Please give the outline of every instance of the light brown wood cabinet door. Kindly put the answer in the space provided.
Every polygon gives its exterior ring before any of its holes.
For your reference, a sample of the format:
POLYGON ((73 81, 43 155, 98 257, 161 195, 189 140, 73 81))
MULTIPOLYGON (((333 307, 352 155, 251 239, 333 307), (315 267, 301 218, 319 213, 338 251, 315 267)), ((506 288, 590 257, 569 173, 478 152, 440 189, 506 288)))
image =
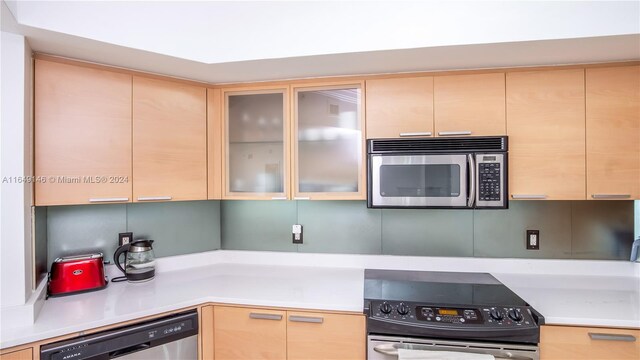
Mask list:
POLYGON ((364 360, 366 355, 366 341, 365 318, 361 315, 333 314, 305 312, 287 311, 287 348, 288 360, 364 360))
POLYGON ((207 133, 206 122, 207 104, 205 88, 179 83, 140 77, 134 77, 133 86, 133 196, 135 201, 202 200, 207 199, 207 133))
POLYGON ((234 307, 214 306, 214 342, 215 360, 246 360, 250 359, 273 360, 283 360, 287 358, 286 331, 286 312, 263 309, 255 309, 234 307))
POLYGON ((198 360, 214 360, 214 306, 208 305, 210 306, 203 306, 200 310, 199 351, 198 360))
POLYGON ((7 353, 0 355, 0 360, 32 360, 33 358, 33 348, 28 348, 21 350, 7 353))
POLYGON ((207 145, 208 151, 207 155, 208 164, 207 168, 208 174, 208 199, 222 199, 222 149, 223 145, 222 126, 222 95, 220 89, 207 89, 207 145))
POLYGON ((507 114, 507 131, 509 138, 509 189, 512 199, 585 200, 585 102, 584 69, 571 70, 532 71, 507 73, 506 80, 507 114))
POLYGON ((47 181, 35 183, 35 205, 54 205, 85 204, 95 202, 130 202, 132 196, 131 135, 132 79, 129 75, 41 60, 35 60, 35 82, 34 109, 35 175, 47 181))
POLYGON ((433 91, 433 77, 418 77, 414 78, 397 78, 366 80, 366 138, 391 138, 417 136, 432 136, 434 127, 433 112, 434 108, 433 91))
POLYGON ((540 360, 635 360, 640 359, 640 330, 577 327, 559 326, 541 326, 540 360))
POLYGON ((586 70, 586 131, 587 161, 587 199, 640 199, 640 66, 626 66, 628 67, 596 68, 586 70))
POLYGON ((505 73, 491 73, 483 74, 440 76, 434 78, 434 116, 436 136, 465 136, 506 135, 505 102, 505 73))

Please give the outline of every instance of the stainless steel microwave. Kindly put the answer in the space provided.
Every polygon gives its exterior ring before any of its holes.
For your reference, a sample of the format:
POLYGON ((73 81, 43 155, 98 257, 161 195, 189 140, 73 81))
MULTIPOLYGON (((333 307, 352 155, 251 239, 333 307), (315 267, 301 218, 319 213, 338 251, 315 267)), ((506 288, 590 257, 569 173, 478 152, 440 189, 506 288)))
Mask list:
POLYGON ((467 209, 508 209, 507 169, 508 140, 506 136, 493 137, 432 138, 398 139, 372 139, 367 141, 368 163, 367 183, 368 187, 367 202, 369 208, 444 208, 467 209))

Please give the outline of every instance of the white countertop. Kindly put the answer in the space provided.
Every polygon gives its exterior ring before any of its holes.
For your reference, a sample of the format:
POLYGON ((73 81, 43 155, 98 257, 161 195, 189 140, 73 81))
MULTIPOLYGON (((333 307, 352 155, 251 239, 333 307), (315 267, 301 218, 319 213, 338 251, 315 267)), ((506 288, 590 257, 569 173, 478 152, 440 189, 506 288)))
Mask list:
MULTIPOLYGON (((5 322, 1 323, 0 348, 10 347, 209 302, 303 309, 363 312, 364 268, 446 271, 490 272, 546 317, 547 324, 578 325, 640 328, 640 296, 639 265, 621 262, 512 259, 442 258, 386 256, 309 254, 230 251, 215 251, 206 253, 158 259, 156 278, 150 282, 138 284, 112 283, 104 290, 83 294, 58 298, 51 298, 46 301, 33 325, 15 328, 5 322), (603 269, 612 276, 599 276, 595 271, 602 273, 603 269)), ((108 272, 115 270, 113 266, 109 266, 108 272)))

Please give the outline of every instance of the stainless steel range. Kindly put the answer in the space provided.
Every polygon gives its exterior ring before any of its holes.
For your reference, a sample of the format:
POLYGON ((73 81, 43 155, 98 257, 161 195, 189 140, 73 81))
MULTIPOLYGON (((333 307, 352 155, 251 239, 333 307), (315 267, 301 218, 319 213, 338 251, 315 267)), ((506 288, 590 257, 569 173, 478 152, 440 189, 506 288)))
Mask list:
POLYGON ((367 270, 365 272, 365 312, 367 316, 368 360, 397 359, 399 349, 430 351, 441 351, 492 355, 498 359, 539 360, 539 327, 544 321, 543 317, 521 298, 491 275, 484 273, 426 272, 381 270, 367 270))

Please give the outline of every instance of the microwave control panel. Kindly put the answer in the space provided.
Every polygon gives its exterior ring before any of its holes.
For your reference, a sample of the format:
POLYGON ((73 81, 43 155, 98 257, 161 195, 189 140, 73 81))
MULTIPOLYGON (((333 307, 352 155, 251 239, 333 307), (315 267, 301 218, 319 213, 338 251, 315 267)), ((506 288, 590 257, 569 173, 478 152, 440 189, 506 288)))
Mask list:
POLYGON ((506 185, 505 187, 504 154, 476 154, 477 169, 476 186, 477 191, 476 200, 477 207, 504 207, 506 185))

